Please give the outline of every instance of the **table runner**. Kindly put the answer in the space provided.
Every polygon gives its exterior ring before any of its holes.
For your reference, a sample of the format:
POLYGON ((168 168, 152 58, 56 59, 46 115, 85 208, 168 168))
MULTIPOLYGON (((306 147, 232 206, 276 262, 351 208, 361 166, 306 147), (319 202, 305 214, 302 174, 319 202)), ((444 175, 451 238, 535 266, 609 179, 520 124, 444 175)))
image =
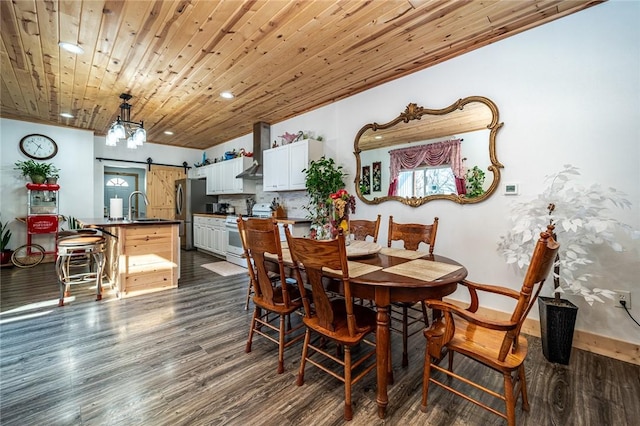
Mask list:
POLYGON ((426 281, 434 281, 443 276, 463 268, 459 265, 455 265, 423 259, 416 259, 397 265, 383 269, 383 271, 416 279, 426 281))
POLYGON ((429 253, 416 251, 397 248, 390 248, 386 247, 381 249, 381 254, 389 256, 398 257, 408 259, 417 259, 426 255, 429 253))

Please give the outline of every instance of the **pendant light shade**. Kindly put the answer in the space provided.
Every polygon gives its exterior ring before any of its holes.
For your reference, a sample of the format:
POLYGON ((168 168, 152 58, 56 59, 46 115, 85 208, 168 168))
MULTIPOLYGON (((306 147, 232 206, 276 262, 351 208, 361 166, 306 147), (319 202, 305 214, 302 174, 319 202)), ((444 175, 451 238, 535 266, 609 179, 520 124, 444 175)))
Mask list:
POLYGON ((126 138, 127 147, 135 150, 138 146, 142 146, 146 141, 146 131, 143 126, 143 121, 138 122, 134 122, 130 120, 131 106, 128 102, 133 96, 124 93, 119 96, 122 101, 120 105, 120 114, 117 119, 111 125, 107 133, 106 142, 106 146, 117 146, 117 142, 126 138))

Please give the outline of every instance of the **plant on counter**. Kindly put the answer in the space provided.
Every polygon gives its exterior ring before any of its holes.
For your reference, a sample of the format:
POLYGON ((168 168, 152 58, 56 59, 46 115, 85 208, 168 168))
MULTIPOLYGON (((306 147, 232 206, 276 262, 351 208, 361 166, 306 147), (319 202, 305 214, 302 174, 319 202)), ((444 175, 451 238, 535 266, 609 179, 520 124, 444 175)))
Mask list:
POLYGON ((48 177, 59 177, 59 169, 51 163, 47 163, 37 162, 31 159, 29 160, 16 162, 14 169, 20 170, 23 176, 29 176, 33 183, 44 183, 48 177))
POLYGON ((309 167, 302 171, 306 174, 305 183, 310 199, 309 205, 304 207, 310 212, 307 216, 312 222, 311 226, 313 235, 317 238, 324 239, 330 237, 330 220, 332 213, 333 205, 328 202, 330 195, 345 187, 344 179, 347 175, 343 171, 341 166, 337 165, 333 159, 322 156, 320 159, 310 162, 309 167))
POLYGON ((587 188, 572 184, 571 178, 580 174, 577 167, 565 165, 563 170, 545 178, 552 183, 538 197, 531 201, 514 205, 512 209, 512 229, 499 240, 498 250, 504 257, 508 264, 516 264, 520 269, 524 269, 529 265, 532 248, 540 232, 546 229, 548 224, 554 225, 557 239, 561 246, 554 271, 555 299, 559 302, 561 293, 566 291, 581 296, 590 304, 596 301, 603 302, 600 296, 611 297, 612 291, 604 289, 586 287, 593 275, 584 270, 586 266, 593 263, 598 256, 592 247, 606 244, 617 253, 623 251, 623 247, 617 240, 614 230, 622 230, 636 239, 640 234, 629 226, 611 217, 608 213, 607 207, 629 208, 631 204, 620 191, 613 188, 604 189, 600 185, 594 184, 587 188))

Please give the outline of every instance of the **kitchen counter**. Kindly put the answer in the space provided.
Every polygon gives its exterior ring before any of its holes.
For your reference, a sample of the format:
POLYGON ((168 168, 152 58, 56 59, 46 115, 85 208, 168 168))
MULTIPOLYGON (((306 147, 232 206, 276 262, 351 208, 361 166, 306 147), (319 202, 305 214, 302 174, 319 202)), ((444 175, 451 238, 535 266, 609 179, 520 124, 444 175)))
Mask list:
POLYGON ((105 273, 116 292, 119 298, 129 297, 154 291, 164 290, 177 287, 179 275, 179 226, 181 222, 177 220, 135 220, 130 222, 123 220, 109 220, 105 218, 78 219, 82 227, 104 230, 107 243, 105 273))
MULTIPOLYGON (((298 224, 311 223, 311 220, 307 218, 276 218, 275 220, 279 223, 284 223, 293 225, 294 224, 298 224)), ((225 218, 229 216, 234 216, 230 214, 229 215, 217 214, 198 213, 194 213, 193 216, 208 217, 221 218, 225 218)), ((255 217, 257 216, 252 216, 255 217)))

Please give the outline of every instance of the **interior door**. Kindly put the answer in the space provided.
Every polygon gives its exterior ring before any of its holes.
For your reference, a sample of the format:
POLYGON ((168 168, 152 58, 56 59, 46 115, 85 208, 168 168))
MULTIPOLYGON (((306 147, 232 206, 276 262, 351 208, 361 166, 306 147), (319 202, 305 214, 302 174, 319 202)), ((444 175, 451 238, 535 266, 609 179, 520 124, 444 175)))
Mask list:
POLYGON ((176 167, 161 166, 151 165, 151 171, 147 171, 147 186, 146 193, 150 203, 147 207, 147 217, 167 219, 175 219, 175 180, 187 178, 184 169, 176 167))

